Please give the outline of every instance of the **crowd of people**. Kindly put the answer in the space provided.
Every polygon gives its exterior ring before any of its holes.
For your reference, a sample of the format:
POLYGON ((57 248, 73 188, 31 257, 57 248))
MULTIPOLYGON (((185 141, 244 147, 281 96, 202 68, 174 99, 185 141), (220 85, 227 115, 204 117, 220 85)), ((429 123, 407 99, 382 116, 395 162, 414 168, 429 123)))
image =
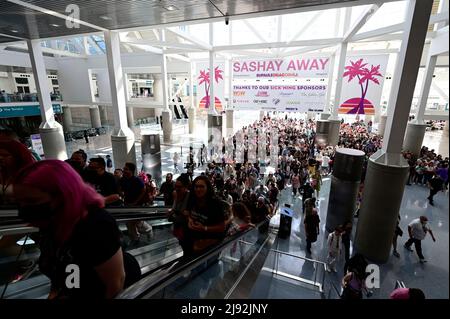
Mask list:
MULTIPOLYGON (((372 132, 372 124, 361 121, 341 125, 338 145, 334 147, 317 145, 315 141, 315 122, 311 120, 265 118, 240 130, 227 142, 208 151, 204 145, 195 155, 192 146, 187 156, 186 172, 175 178, 169 173, 159 188, 150 173, 138 172, 135 164, 130 162, 113 171, 111 158, 94 157, 89 159, 84 150, 75 151, 67 161, 48 160, 42 161, 9 133, 0 138, 0 173, 2 187, 1 204, 18 204, 20 217, 40 229, 42 236, 40 241, 41 255, 39 262, 43 272, 52 280, 51 298, 78 297, 112 297, 132 281, 129 270, 130 256, 125 253, 123 236, 114 219, 105 209, 109 207, 151 206, 159 195, 163 198, 165 206, 170 207, 168 217, 173 223, 173 233, 180 243, 185 257, 197 256, 229 236, 261 224, 268 226, 268 221, 277 211, 280 192, 288 188, 293 198, 301 197, 307 253, 311 254, 312 243, 316 242, 321 223, 317 207, 323 177, 331 173, 336 149, 342 147, 364 150, 367 159, 381 147, 381 138, 372 132), (67 262, 78 262, 88 273, 82 290, 75 293, 65 288, 62 278, 67 262), (205 170, 198 176, 194 176, 194 168, 206 164, 205 170)), ((350 256, 350 240, 353 222, 349 221, 328 235, 327 271, 336 271, 336 264, 342 250, 345 257, 344 298, 361 297, 363 256, 350 256), (357 294, 352 294, 346 287, 358 286, 357 294)), ((446 188, 448 184, 448 160, 423 147, 418 159, 408 152, 403 153, 411 167, 408 183, 431 184, 429 201, 433 204, 433 196, 439 189, 439 182, 446 188)), ((126 226, 129 247, 139 243, 141 237, 152 233, 152 226, 144 221, 129 221, 126 226)), ((420 242, 428 232, 434 237, 429 228, 417 238, 416 226, 411 225, 410 238, 405 247, 409 249, 413 243, 422 261, 420 242)), ((173 157, 175 174, 181 172, 180 157, 177 152, 173 157)), ((358 198, 362 200, 362 186, 358 198)), ((422 217, 419 223, 427 223, 422 217)))

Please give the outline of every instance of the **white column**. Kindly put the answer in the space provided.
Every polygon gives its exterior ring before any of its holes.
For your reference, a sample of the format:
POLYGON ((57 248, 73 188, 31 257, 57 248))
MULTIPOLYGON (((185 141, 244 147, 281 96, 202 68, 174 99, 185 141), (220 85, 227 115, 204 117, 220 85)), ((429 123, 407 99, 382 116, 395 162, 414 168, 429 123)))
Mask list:
POLYGON ((420 93, 420 95, 417 107, 416 123, 420 124, 424 124, 423 119, 428 99, 434 72, 437 60, 437 56, 428 56, 424 77, 420 93))
POLYGON ((191 61, 190 66, 189 81, 189 97, 190 105, 188 109, 188 118, 189 134, 194 134, 195 130, 196 112, 196 106, 194 100, 194 82, 195 84, 194 73, 193 64, 191 61))
POLYGON ((416 81, 426 36, 433 0, 409 0, 407 7, 404 30, 398 61, 394 74, 389 104, 388 115, 383 143, 383 148, 370 157, 366 175, 364 191, 364 199, 361 206, 355 238, 355 250, 362 254, 368 259, 378 263, 385 263, 389 258, 392 247, 392 240, 395 229, 400 208, 409 168, 408 164, 401 154, 403 141, 407 124, 416 81), (386 189, 390 190, 387 195, 386 189))
POLYGON ((215 101, 214 88, 215 84, 214 75, 215 74, 214 69, 214 52, 210 50, 209 55, 209 59, 210 81, 209 96, 210 100, 209 107, 209 111, 208 113, 212 115, 217 115, 217 113, 215 107, 215 101))
POLYGON ((99 106, 100 116, 101 124, 102 126, 106 126, 107 124, 107 107, 103 105, 101 105, 99 106))
POLYGON ((338 65, 337 74, 337 79, 335 93, 334 101, 334 105, 332 109, 332 116, 329 118, 332 119, 338 120, 338 110, 340 103, 342 87, 343 75, 345 68, 345 63, 348 44, 347 42, 343 42, 340 46, 339 53, 338 65))
POLYGON ((234 123, 234 110, 230 109, 229 109, 227 110, 226 111, 226 132, 227 136, 229 136, 233 135, 234 123))
MULTIPOLYGON (((161 68, 162 80, 162 86, 163 106, 164 108, 162 112, 163 137, 163 141, 166 143, 170 143, 172 138, 172 113, 169 107, 168 94, 168 88, 167 67, 167 63, 166 56, 164 53, 162 56, 161 68)), ((162 40, 164 35, 164 31, 162 31, 162 40)))
POLYGON ((328 83, 326 97, 326 102, 324 110, 324 113, 331 113, 331 104, 330 106, 331 100, 331 95, 333 83, 334 68, 335 58, 335 53, 331 56, 330 60, 329 65, 328 83))
POLYGON ((27 43, 30 54, 30 58, 37 90, 39 100, 42 122, 40 125, 40 132, 44 153, 46 159, 58 159, 63 160, 67 159, 67 154, 63 131, 63 127, 55 120, 53 108, 50 96, 50 90, 43 56, 42 52, 41 41, 39 40, 28 40, 27 43))
POLYGON ((135 142, 134 134, 127 125, 125 87, 120 55, 120 45, 119 32, 109 31, 105 31, 104 35, 106 47, 106 52, 110 84, 112 108, 114 116, 114 129, 111 137, 114 161, 114 166, 121 168, 125 162, 131 162, 136 163, 135 142))
POLYGON ((69 106, 63 106, 63 128, 64 132, 70 132, 73 124, 71 110, 69 106))
POLYGON ((101 123, 99 108, 97 105, 95 105, 90 107, 89 108, 90 117, 91 121, 91 124, 93 128, 98 128, 102 126, 101 123))
POLYGON ((128 107, 126 108, 127 112, 127 121, 128 125, 130 128, 134 126, 134 114, 133 107, 128 107))

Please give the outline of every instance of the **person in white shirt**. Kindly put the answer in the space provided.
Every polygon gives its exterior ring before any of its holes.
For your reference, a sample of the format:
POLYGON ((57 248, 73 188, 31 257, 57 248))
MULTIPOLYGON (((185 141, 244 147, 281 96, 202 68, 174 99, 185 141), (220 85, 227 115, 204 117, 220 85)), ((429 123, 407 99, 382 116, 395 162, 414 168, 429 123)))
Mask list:
POLYGON ((403 245, 406 249, 412 252, 411 246, 414 242, 415 247, 421 263, 427 262, 422 253, 421 241, 425 238, 427 233, 429 232, 432 239, 435 243, 436 240, 431 229, 427 225, 428 220, 426 216, 420 216, 420 218, 414 219, 408 226, 409 240, 403 245))
POLYGON ((173 158, 174 167, 175 173, 178 173, 179 171, 178 166, 180 158, 179 154, 177 153, 179 152, 175 152, 173 158))
POLYGON ((342 230, 340 226, 339 226, 335 228, 335 231, 329 234, 327 242, 328 249, 327 264, 327 269, 325 269, 329 272, 334 271, 332 272, 337 272, 336 268, 336 264, 341 254, 342 248, 342 230))

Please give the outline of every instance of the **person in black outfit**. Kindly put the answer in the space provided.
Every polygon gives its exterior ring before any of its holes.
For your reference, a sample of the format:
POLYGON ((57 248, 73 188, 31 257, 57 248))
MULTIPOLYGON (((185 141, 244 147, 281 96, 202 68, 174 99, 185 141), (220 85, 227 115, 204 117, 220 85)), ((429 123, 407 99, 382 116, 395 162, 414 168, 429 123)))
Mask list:
POLYGON ((307 253, 311 254, 311 244, 317 241, 317 237, 319 233, 320 228, 319 227, 320 223, 320 219, 317 213, 317 210, 313 209, 312 213, 307 215, 304 220, 305 233, 306 237, 307 247, 307 253))
POLYGON ((430 191, 429 195, 427 198, 429 201, 430 205, 434 205, 433 197, 440 191, 443 189, 444 182, 440 176, 436 174, 435 173, 431 180, 429 180, 428 185, 429 183, 430 191))
POLYGON ((230 207, 227 203, 217 198, 214 191, 212 184, 206 176, 199 176, 194 179, 192 186, 193 188, 190 194, 187 207, 188 215, 188 235, 187 237, 190 242, 192 248, 191 250, 193 255, 199 255, 213 245, 223 240, 226 234, 227 225, 231 222, 230 207))
POLYGON ((315 191, 311 186, 309 181, 308 180, 305 184, 300 187, 300 193, 302 196, 302 211, 306 210, 305 209, 305 203, 306 199, 311 198, 312 198, 313 195, 315 191))
POLYGON ((87 144, 88 142, 89 144, 89 136, 87 130, 84 130, 84 138, 87 144))
POLYGON ((113 174, 105 171, 105 159, 98 157, 100 158, 91 158, 89 162, 88 168, 89 174, 87 175, 86 182, 92 185, 98 193, 105 197, 105 204, 109 206, 121 206, 122 203, 120 197, 119 193, 120 193, 118 184, 116 179, 113 174))
POLYGON ((175 189, 175 183, 173 180, 173 176, 170 172, 166 176, 166 181, 161 185, 160 192, 163 195, 164 199, 165 206, 172 206, 173 204, 173 193, 175 189))
MULTIPOLYGON (((342 235, 342 243, 344 247, 345 263, 347 265, 350 258, 350 249, 352 230, 352 223, 350 222, 348 222, 344 224, 344 232, 342 235)), ((345 266, 344 267, 344 274, 345 274, 347 270, 345 266)))
POLYGON ((91 299, 114 298, 124 287, 127 271, 124 265, 124 255, 121 248, 120 238, 121 234, 113 217, 103 209, 104 199, 90 186, 85 184, 80 177, 67 163, 57 160, 48 160, 35 163, 22 171, 15 181, 14 191, 19 205, 18 209, 19 217, 33 226, 39 228, 40 234, 39 247, 40 245, 39 270, 49 278, 52 283, 48 299, 91 299), (66 285, 69 281, 78 289, 72 289, 66 285), (76 265, 67 273, 68 265, 76 265))

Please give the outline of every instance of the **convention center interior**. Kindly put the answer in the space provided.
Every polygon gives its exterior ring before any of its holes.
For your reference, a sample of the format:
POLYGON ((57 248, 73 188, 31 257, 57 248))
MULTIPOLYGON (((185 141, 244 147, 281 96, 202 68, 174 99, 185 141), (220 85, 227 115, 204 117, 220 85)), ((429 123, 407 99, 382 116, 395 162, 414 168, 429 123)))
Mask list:
POLYGON ((0 0, 0 299, 114 299, 249 300, 248 314, 266 312, 264 300, 449 299, 449 0, 30 0, 0 0))

